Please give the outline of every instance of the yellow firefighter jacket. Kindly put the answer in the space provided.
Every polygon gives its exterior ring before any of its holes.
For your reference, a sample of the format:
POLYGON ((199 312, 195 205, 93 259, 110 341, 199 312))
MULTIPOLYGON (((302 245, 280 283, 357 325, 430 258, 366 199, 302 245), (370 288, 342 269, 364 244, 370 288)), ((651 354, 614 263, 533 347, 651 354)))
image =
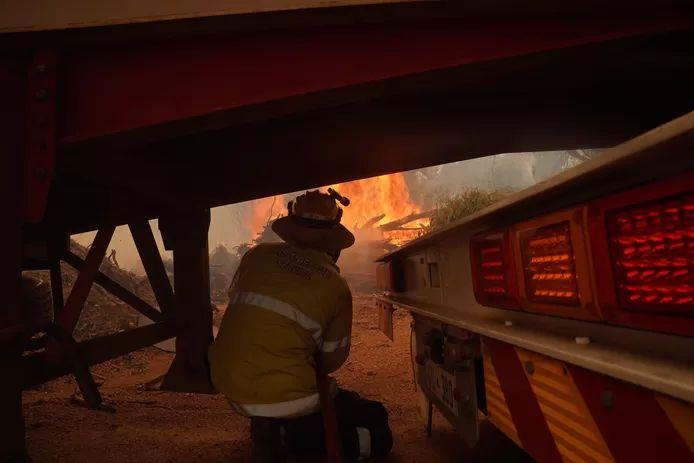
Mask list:
POLYGON ((340 367, 349 355, 352 317, 352 297, 348 286, 331 258, 326 253, 282 243, 257 245, 243 257, 229 292, 230 300, 216 339, 209 352, 212 382, 223 393, 238 412, 248 416, 281 417, 295 417, 315 412, 320 408, 315 369, 315 354, 322 354, 324 367, 328 373, 340 367))

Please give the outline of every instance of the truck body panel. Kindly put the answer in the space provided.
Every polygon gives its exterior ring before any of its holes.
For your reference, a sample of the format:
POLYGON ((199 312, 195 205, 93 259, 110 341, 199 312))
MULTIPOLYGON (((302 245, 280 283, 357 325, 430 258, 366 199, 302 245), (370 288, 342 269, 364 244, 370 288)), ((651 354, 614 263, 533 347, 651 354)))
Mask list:
MULTIPOLYGON (((616 284, 616 277, 605 278, 605 269, 616 257, 595 243, 605 237, 594 232, 597 225, 607 226, 609 215, 591 216, 599 205, 670 204, 673 198, 685 198, 679 228, 672 228, 672 238, 683 240, 668 257, 691 269, 691 195, 694 188, 691 149, 694 144, 694 113, 689 113, 534 187, 505 198, 497 204, 410 243, 381 258, 380 283, 385 291, 376 301, 384 317, 398 307, 411 313, 414 320, 413 356, 417 380, 424 394, 465 437, 472 429, 453 408, 473 395, 479 412, 539 461, 693 461, 692 443, 694 411, 694 341, 691 322, 691 279, 686 272, 678 290, 683 306, 676 310, 623 309, 623 302, 606 299, 597 289, 616 284), (563 271, 576 273, 578 295, 563 302, 534 302, 523 258, 525 230, 543 230, 566 223, 566 235, 575 266, 563 271), (495 299, 479 302, 478 270, 484 262, 471 258, 476 238, 487 235, 511 241, 509 254, 498 262, 519 279, 506 287, 517 294, 511 300, 495 299), (475 394, 463 393, 456 381, 465 364, 474 363, 478 379, 475 394), (470 342, 474 345, 462 357, 457 346, 470 342), (445 389, 430 387, 431 381, 445 382, 445 389), (449 374, 431 373, 433 363, 449 374), (630 315, 614 318, 614 309, 630 315)), ((569 274, 549 273, 552 278, 569 274)))

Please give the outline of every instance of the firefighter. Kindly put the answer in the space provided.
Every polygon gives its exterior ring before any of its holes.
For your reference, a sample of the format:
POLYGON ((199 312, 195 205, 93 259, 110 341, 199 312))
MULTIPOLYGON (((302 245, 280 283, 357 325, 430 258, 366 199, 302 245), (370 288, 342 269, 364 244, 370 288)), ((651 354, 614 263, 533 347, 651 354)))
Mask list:
POLYGON ((272 223, 272 229, 285 242, 260 244, 248 251, 242 259, 229 291, 230 300, 216 339, 209 352, 211 378, 216 388, 224 394, 236 411, 250 418, 254 461, 282 462, 287 452, 297 455, 326 453, 321 400, 333 400, 342 455, 350 459, 387 455, 393 445, 386 409, 380 403, 363 399, 355 393, 337 388, 332 378, 329 396, 320 397, 317 377, 336 371, 349 356, 352 319, 352 299, 350 291, 336 264, 341 251, 354 243, 354 236, 341 224, 342 210, 337 203, 347 206, 350 201, 329 188, 329 194, 310 190, 288 204, 288 214, 272 223))

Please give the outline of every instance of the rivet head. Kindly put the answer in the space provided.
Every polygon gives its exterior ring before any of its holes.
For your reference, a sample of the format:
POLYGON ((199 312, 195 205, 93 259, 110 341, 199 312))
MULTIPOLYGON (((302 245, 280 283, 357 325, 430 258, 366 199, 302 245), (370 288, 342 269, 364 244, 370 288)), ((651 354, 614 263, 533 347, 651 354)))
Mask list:
POLYGON ((38 167, 34 170, 36 175, 39 180, 44 181, 48 179, 48 174, 47 170, 43 167, 38 167))
POLYGON ((601 393, 601 402, 604 407, 608 409, 613 409, 615 404, 615 400, 613 392, 609 390, 603 390, 601 393))
POLYGON ((525 371, 530 375, 534 374, 535 369, 534 364, 534 363, 530 361, 526 361, 524 367, 525 367, 525 371))
POLYGON ((48 95, 48 93, 46 89, 40 89, 36 91, 35 96, 37 100, 42 101, 46 99, 48 95))
POLYGON ((43 73, 45 72, 47 68, 45 64, 41 63, 42 64, 37 64, 35 68, 38 73, 43 73))

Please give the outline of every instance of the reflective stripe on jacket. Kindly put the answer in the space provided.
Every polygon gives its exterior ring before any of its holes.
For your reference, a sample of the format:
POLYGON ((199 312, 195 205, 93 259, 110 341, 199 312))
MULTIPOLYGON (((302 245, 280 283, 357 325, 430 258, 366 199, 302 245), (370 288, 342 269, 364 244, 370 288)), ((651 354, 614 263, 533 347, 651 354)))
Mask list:
POLYGON ((283 243, 259 245, 250 250, 243 258, 230 289, 230 301, 216 339, 209 352, 212 379, 216 388, 223 392, 238 412, 251 416, 284 417, 300 416, 319 410, 314 357, 320 351, 326 369, 331 372, 337 369, 346 359, 349 353, 352 317, 352 300, 350 291, 338 268, 327 254, 315 250, 299 248, 283 243))

